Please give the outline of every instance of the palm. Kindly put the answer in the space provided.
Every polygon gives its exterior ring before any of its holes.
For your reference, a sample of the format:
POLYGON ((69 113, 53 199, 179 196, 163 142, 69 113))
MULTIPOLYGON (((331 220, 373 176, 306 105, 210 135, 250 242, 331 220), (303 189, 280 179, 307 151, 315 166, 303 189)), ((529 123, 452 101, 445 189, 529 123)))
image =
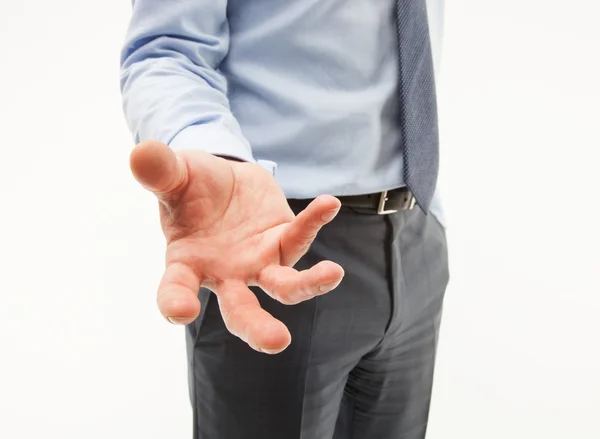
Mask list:
POLYGON ((339 201, 332 197, 321 196, 297 217, 291 211, 281 190, 269 174, 257 165, 227 161, 199 151, 182 151, 177 158, 166 146, 155 143, 145 143, 132 152, 132 170, 141 183, 157 194, 160 201, 161 224, 167 241, 165 274, 159 288, 158 303, 162 313, 175 323, 189 323, 198 316, 199 304, 196 295, 200 286, 208 287, 217 294, 223 317, 228 329, 259 351, 279 352, 289 344, 289 333, 283 324, 261 309, 256 298, 246 286, 257 285, 282 303, 293 304, 333 289, 341 280, 344 271, 337 264, 325 261, 301 273, 291 268, 306 251, 320 228, 334 217, 339 207, 339 201))
POLYGON ((294 218, 280 189, 266 172, 256 165, 225 162, 202 152, 185 152, 186 159, 191 163, 188 189, 178 201, 175 213, 166 206, 161 204, 161 222, 167 238, 167 261, 182 261, 200 274, 207 285, 214 287, 217 279, 237 279, 253 285, 262 269, 270 264, 280 264, 282 259, 280 243, 283 232, 294 218), (207 193, 207 186, 203 177, 212 171, 223 177, 219 185, 211 185, 211 194, 207 193))

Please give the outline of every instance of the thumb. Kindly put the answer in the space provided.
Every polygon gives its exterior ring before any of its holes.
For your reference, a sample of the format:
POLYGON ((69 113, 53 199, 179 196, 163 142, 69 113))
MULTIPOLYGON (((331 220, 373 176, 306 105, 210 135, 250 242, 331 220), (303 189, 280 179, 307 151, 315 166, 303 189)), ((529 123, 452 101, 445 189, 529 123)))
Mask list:
POLYGON ((177 195, 180 190, 186 186, 188 178, 187 167, 184 160, 176 154, 170 147, 160 142, 149 140, 138 144, 133 150, 130 156, 130 167, 133 174, 136 179, 143 187, 152 192, 159 198, 165 198, 177 195))

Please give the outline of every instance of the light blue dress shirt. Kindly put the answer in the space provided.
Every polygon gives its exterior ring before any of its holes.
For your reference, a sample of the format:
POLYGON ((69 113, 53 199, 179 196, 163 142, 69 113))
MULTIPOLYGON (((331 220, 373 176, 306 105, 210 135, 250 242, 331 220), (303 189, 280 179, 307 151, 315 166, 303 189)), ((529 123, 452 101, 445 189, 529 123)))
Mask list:
MULTIPOLYGON (((397 0, 133 0, 133 13, 121 58, 121 80, 126 118, 137 142, 150 138, 167 143, 175 150, 199 148, 208 152, 260 163, 272 171, 287 196, 291 198, 311 198, 321 194, 348 195, 371 193, 403 186, 403 168, 399 137, 397 79, 398 75, 397 37, 394 11, 397 0)), ((428 11, 435 68, 439 70, 442 29, 443 0, 428 0, 428 11)), ((436 193, 430 210, 443 222, 440 198, 436 193)))

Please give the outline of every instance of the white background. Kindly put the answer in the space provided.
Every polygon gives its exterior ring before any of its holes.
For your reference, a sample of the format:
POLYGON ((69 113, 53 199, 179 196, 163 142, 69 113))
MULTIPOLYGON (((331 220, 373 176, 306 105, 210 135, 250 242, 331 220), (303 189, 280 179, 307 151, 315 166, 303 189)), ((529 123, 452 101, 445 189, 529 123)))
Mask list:
MULTIPOLYGON (((445 50, 439 89, 444 150, 442 182, 450 221, 452 280, 447 296, 428 439, 600 438, 600 328, 600 170, 600 88, 600 7, 596 1, 507 0, 503 1, 456 0, 448 2, 445 50)), ((155 309, 154 292, 162 270, 163 244, 154 199, 135 184, 127 165, 132 141, 122 116, 118 83, 118 56, 130 10, 130 1, 29 0, 0 2, 0 438, 190 438, 192 414, 188 403, 183 329, 166 324, 155 309)))

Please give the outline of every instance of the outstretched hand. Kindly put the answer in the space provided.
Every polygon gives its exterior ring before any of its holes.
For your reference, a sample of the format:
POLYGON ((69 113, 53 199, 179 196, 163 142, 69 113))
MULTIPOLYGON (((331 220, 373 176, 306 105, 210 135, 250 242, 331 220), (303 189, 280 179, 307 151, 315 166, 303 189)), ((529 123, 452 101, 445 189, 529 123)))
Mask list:
POLYGON ((138 145, 131 154, 130 165, 135 178, 158 198, 161 224, 166 240, 166 268, 158 289, 157 303, 162 314, 174 324, 192 323, 200 313, 200 303, 197 296, 201 286, 209 288, 216 294, 223 319, 229 331, 260 352, 279 353, 291 343, 291 336, 285 325, 261 308, 257 298, 247 286, 258 286, 281 303, 292 305, 332 290, 340 283, 344 273, 342 267, 332 261, 322 261, 306 271, 297 271, 293 267, 306 252, 321 228, 335 217, 340 208, 340 201, 326 194, 317 198, 296 217, 291 210, 282 191, 271 174, 256 164, 230 161, 198 150, 172 151, 168 146, 158 142, 148 141, 138 145))

